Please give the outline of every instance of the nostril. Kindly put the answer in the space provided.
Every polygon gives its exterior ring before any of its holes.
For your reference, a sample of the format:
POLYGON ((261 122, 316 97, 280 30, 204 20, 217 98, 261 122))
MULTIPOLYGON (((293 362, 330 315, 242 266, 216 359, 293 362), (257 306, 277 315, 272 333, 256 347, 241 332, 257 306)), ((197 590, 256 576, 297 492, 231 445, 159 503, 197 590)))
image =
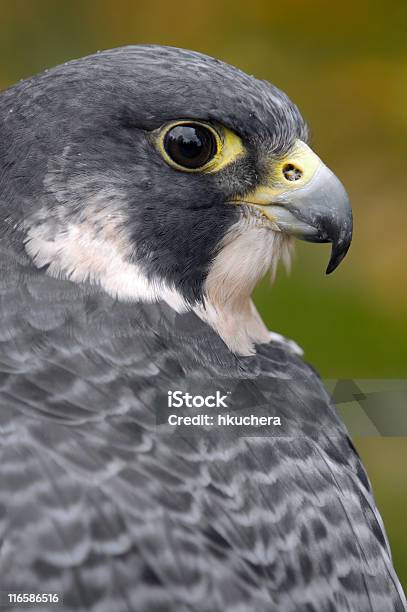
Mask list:
POLYGON ((283 166, 282 172, 286 180, 291 181, 295 181, 299 180, 302 176, 302 171, 297 167, 290 163, 288 163, 283 166))

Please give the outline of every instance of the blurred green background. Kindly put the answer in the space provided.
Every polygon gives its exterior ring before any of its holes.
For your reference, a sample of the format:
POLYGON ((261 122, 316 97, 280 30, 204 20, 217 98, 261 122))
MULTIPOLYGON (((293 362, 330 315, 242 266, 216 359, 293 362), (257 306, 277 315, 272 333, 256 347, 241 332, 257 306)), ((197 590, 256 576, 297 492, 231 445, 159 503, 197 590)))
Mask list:
MULTIPOLYGON (((297 103, 311 127, 313 148, 345 183, 352 200, 355 222, 354 241, 347 259, 331 277, 324 276, 329 248, 299 243, 290 278, 281 271, 273 288, 265 281, 256 292, 256 301, 270 328, 295 339, 305 350, 306 358, 316 366, 325 378, 407 378, 407 316, 406 251, 407 203, 405 198, 407 123, 407 1, 360 1, 292 0, 288 3, 271 0, 185 2, 162 0, 2 0, 1 5, 0 38, 0 89, 52 65, 101 49, 127 44, 158 43, 195 49, 220 58, 281 87, 297 103)), ((407 587, 407 531, 403 522, 407 507, 407 438, 374 438, 355 439, 370 476, 392 545, 394 560, 403 584, 407 587)))

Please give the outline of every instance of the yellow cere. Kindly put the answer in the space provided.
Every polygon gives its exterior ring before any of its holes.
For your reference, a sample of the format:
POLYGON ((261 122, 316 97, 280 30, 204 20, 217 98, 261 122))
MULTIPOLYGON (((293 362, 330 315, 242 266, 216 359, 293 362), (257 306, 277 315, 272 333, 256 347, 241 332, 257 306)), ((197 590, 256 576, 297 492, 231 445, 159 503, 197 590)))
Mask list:
POLYGON ((270 173, 266 184, 258 186, 254 191, 245 195, 244 201, 248 203, 263 205, 273 204, 273 197, 282 195, 286 192, 302 188, 311 180, 318 168, 322 163, 319 157, 302 140, 297 140, 292 148, 287 155, 277 161, 274 160, 271 164, 270 173), (291 178, 295 175, 295 179, 291 178))

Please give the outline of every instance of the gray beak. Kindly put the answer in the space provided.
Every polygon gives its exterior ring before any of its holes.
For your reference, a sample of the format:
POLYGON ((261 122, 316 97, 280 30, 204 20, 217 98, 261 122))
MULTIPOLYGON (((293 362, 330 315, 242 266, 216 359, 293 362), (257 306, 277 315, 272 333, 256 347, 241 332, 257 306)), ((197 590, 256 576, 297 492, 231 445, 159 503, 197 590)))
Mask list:
POLYGON ((334 174, 304 142, 297 140, 290 152, 282 159, 272 164, 268 181, 234 203, 254 206, 267 218, 275 231, 282 232, 310 242, 332 242, 331 256, 326 270, 327 274, 333 272, 345 256, 350 246, 353 226, 352 213, 348 196, 342 184, 334 174))
POLYGON ((284 193, 274 198, 271 207, 273 216, 277 225, 282 232, 288 233, 306 241, 318 243, 331 242, 333 250, 325 273, 329 274, 335 270, 345 256, 351 244, 353 223, 351 209, 348 196, 342 184, 329 168, 321 164, 309 182, 301 188, 284 193))

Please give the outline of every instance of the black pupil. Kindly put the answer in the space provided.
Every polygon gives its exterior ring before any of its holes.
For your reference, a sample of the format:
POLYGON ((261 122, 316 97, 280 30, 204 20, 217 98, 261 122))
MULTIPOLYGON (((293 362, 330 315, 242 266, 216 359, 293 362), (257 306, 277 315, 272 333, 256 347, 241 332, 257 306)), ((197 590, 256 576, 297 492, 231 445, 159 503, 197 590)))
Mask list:
POLYGON ((215 137, 209 129, 202 126, 191 124, 184 124, 173 127, 166 135, 164 141, 164 146, 167 153, 177 164, 190 169, 197 169, 202 167, 213 157, 216 152, 216 146, 215 137))

